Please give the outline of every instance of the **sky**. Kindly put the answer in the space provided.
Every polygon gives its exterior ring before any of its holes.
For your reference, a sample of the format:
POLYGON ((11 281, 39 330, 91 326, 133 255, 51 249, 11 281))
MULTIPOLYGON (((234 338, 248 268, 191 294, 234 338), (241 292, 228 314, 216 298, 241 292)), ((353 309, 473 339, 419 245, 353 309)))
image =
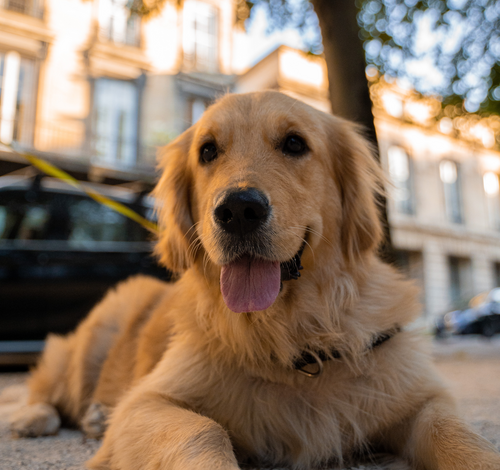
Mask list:
MULTIPOLYGON (((307 49, 303 36, 298 30, 291 28, 269 32, 269 23, 265 7, 257 5, 252 12, 252 17, 247 24, 247 35, 238 39, 237 54, 238 58, 237 69, 246 69, 254 65, 274 50, 280 45, 285 45, 299 49, 307 49)), ((423 92, 429 92, 437 86, 442 85, 444 78, 441 72, 425 57, 421 57, 420 60, 415 60, 408 64, 409 71, 416 79, 425 80, 423 92)), ((415 47, 423 53, 435 47, 438 40, 436 33, 432 31, 432 22, 424 15, 420 23, 415 41, 415 47)), ((410 83, 400 83, 405 87, 411 87, 410 83)))
MULTIPOLYGON (((459 49, 464 35, 475 33, 470 30, 471 25, 456 11, 447 12, 448 27, 437 27, 437 12, 431 8, 416 16, 416 31, 412 39, 411 47, 415 58, 409 59, 399 65, 407 74, 407 78, 398 80, 399 85, 404 88, 416 88, 424 94, 438 94, 447 89, 450 78, 447 74, 446 68, 436 62, 437 51, 440 47, 445 55, 453 56, 459 49)), ((282 44, 295 48, 307 50, 306 42, 298 30, 291 28, 269 32, 269 24, 265 7, 257 5, 252 12, 252 18, 247 23, 247 36, 239 39, 236 68, 242 71, 252 66, 282 44)), ((454 88, 455 93, 462 94, 468 90, 465 102, 466 109, 471 112, 477 111, 481 102, 486 98, 488 91, 487 79, 490 67, 480 62, 476 68, 470 70, 454 88)), ((366 46, 367 55, 378 55, 382 46, 378 40, 374 40, 366 46)), ((466 0, 449 0, 452 7, 458 10, 466 0)), ((401 62, 403 54, 392 54, 391 58, 401 62)), ((316 34, 312 27, 306 34, 316 34)), ((500 97, 500 88, 496 92, 500 97)))
POLYGON ((286 45, 294 48, 301 49, 305 49, 305 43, 301 35, 296 29, 290 28, 268 32, 269 23, 266 12, 264 7, 257 5, 252 12, 252 17, 247 24, 247 34, 243 37, 237 38, 238 46, 238 50, 242 52, 238 59, 237 67, 243 69, 249 68, 257 63, 280 45, 286 45))

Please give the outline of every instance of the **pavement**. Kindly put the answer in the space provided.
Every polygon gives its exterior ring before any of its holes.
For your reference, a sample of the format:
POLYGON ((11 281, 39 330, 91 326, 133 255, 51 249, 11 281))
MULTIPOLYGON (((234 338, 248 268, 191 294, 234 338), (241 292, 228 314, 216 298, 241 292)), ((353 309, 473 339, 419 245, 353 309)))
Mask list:
MULTIPOLYGON (((433 352, 436 364, 457 400, 460 412, 469 423, 500 450, 500 336, 489 340, 479 337, 456 337, 433 342, 433 352)), ((79 430, 62 429, 57 436, 33 439, 12 439, 8 429, 8 416, 21 405, 26 395, 25 383, 27 373, 2 373, 0 377, 0 393, 4 399, 0 403, 0 470, 83 470, 85 461, 89 459, 99 447, 101 442, 84 438, 79 430)), ((348 470, 409 470, 407 466, 398 460, 385 464, 369 464, 352 467, 348 470)))

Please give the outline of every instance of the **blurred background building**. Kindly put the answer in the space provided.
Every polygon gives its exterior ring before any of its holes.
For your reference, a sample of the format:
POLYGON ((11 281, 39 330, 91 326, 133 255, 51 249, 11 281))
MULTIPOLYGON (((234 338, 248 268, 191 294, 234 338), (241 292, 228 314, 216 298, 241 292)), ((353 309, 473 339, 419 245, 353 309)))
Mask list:
MULTIPOLYGON (((1 0, 0 28, 1 140, 5 143, 13 142, 24 149, 40 153, 69 170, 79 171, 80 179, 86 174, 95 180, 124 180, 141 178, 151 182, 154 178, 155 148, 166 143, 196 121, 210 101, 231 89, 234 81, 232 65, 233 49, 234 2, 230 0, 206 1, 186 0, 180 8, 176 2, 167 2, 160 15, 146 22, 129 13, 127 0, 1 0)), ((0 167, 2 174, 14 167, 5 162, 16 158, 6 154, 0 167)))
MULTIPOLYGON (((242 70, 240 45, 245 32, 236 26, 236 0, 186 0, 182 2, 167 2, 159 15, 146 21, 128 13, 127 0, 0 0, 0 140, 48 159, 80 179, 118 185, 139 180, 153 185, 156 148, 167 143, 197 121, 208 105, 221 94, 269 89, 279 90, 326 112, 330 111, 326 65, 323 59, 282 45, 247 70, 242 70)), ((427 321, 443 313, 478 293, 500 285, 500 201, 499 188, 500 154, 495 148, 495 130, 500 128, 499 120, 471 117, 434 119, 441 104, 379 79, 371 88, 382 163, 390 181, 389 220, 399 266, 420 284, 427 321)), ((0 176, 21 171, 27 163, 4 147, 0 152, 0 176)))

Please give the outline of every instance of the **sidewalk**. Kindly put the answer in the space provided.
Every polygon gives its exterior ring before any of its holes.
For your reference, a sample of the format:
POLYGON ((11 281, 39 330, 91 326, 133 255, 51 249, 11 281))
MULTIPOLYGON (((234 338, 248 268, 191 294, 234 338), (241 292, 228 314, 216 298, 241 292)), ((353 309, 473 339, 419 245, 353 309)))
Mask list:
MULTIPOLYGON (((500 336, 490 341, 479 338, 454 338, 433 344, 436 363, 457 400, 460 410, 464 417, 480 433, 488 439, 500 450, 500 336)), ((63 429, 57 436, 33 439, 12 439, 8 430, 7 417, 22 399, 24 381, 27 374, 0 374, 0 390, 13 385, 17 387, 9 389, 13 392, 13 402, 0 404, 0 458, 2 470, 83 470, 85 461, 89 459, 101 444, 93 440, 85 440, 79 431, 63 429)), ((362 466, 354 467, 349 470, 408 470, 406 465, 397 463, 387 466, 362 466)))

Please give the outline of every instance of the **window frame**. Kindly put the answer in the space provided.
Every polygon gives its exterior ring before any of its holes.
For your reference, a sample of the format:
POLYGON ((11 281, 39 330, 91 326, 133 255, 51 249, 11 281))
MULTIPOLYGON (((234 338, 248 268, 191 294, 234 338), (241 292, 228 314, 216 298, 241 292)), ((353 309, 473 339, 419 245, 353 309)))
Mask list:
POLYGON ((91 87, 91 117, 89 125, 89 140, 93 159, 99 164, 116 168, 121 168, 125 167, 132 168, 138 165, 140 154, 140 111, 141 104, 142 88, 139 80, 122 80, 103 76, 92 80, 91 87), (131 153, 131 157, 117 158, 116 153, 118 146, 118 140, 115 147, 113 144, 113 140, 112 136, 99 135, 98 129, 102 130, 104 127, 99 124, 98 93, 99 82, 116 82, 124 85, 129 84, 134 87, 135 97, 133 104, 133 138, 130 143, 131 153), (101 137, 106 148, 116 149, 115 151, 108 154, 106 150, 100 155, 99 148, 101 137))
POLYGON ((127 5, 131 3, 130 0, 100 0, 99 5, 99 10, 98 15, 100 36, 107 41, 118 44, 123 44, 134 47, 141 47, 141 19, 139 15, 133 14, 127 9, 127 5), (122 38, 114 26, 115 22, 120 19, 119 17, 125 18, 125 22, 122 29, 122 38))
POLYGON ((443 198, 447 220, 451 223, 459 225, 465 224, 463 201, 462 194, 462 181, 460 164, 455 160, 451 158, 444 158, 439 161, 438 169, 440 182, 442 186, 443 198), (448 162, 451 163, 455 166, 456 176, 454 182, 446 182, 443 178, 444 171, 442 165, 448 162), (453 187, 456 187, 454 196, 451 192, 453 187), (451 199, 454 198, 455 202, 451 199))
POLYGON ((411 153, 406 146, 401 144, 398 142, 393 142, 387 148, 387 164, 390 180, 393 186, 393 197, 392 197, 397 213, 409 216, 413 216, 417 215, 417 205, 415 187, 415 171, 414 160, 411 153), (389 153, 392 148, 397 148, 403 151, 407 158, 408 168, 408 178, 404 183, 396 181, 393 176, 394 171, 391 171, 391 159, 389 153), (398 191, 401 191, 406 190, 409 196, 406 200, 398 200, 396 195, 398 191))
POLYGON ((182 41, 183 61, 184 67, 188 70, 209 73, 218 73, 220 70, 220 37, 219 33, 220 29, 220 9, 215 5, 211 3, 199 0, 185 0, 183 8, 183 15, 182 26, 183 30, 182 41), (199 18, 201 18, 200 5, 212 12, 212 16, 205 15, 208 20, 208 30, 210 27, 210 21, 213 21, 213 31, 203 31, 196 26, 200 23, 199 18), (213 40, 213 44, 207 48, 208 52, 205 58, 201 60, 203 56, 200 52, 200 45, 206 48, 206 41, 200 42, 199 35, 210 36, 213 40), (209 57, 212 50, 213 57, 209 57), (206 58, 206 64, 202 63, 206 58), (192 47, 193 51, 189 52, 192 47))

